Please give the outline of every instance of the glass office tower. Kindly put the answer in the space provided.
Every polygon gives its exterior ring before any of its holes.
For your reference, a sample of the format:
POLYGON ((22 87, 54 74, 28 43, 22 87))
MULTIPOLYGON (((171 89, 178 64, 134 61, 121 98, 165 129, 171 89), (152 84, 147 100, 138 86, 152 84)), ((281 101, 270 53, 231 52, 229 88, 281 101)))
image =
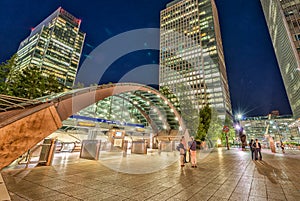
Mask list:
POLYGON ((25 70, 29 67, 37 67, 46 75, 52 74, 67 88, 72 88, 78 67, 84 41, 85 37, 85 33, 81 32, 80 29, 81 20, 75 17, 60 7, 53 13, 33 29, 28 37, 22 41, 17 52, 18 57, 17 68, 19 70, 25 70))
POLYGON ((300 0, 261 0, 261 2, 265 17, 275 52, 287 94, 292 111, 295 118, 300 118, 300 63, 299 59, 300 51, 300 0))
POLYGON ((181 112, 185 110, 188 116, 193 115, 199 116, 199 110, 207 103, 218 112, 218 116, 224 120, 226 116, 232 116, 230 96, 226 71, 217 10, 214 0, 175 0, 166 5, 166 9, 162 10, 160 16, 160 60, 159 81, 160 89, 167 88, 174 93, 178 100, 181 112), (191 112, 196 110, 196 114, 191 112))

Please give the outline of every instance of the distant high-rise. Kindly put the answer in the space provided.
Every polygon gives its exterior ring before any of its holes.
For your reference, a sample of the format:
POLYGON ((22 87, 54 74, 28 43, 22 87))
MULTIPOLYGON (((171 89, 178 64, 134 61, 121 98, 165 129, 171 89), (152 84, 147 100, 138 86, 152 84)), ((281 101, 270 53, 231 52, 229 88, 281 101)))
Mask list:
POLYGON ((32 30, 30 34, 26 39, 22 41, 17 52, 18 60, 16 68, 19 70, 25 70, 29 67, 37 67, 46 75, 53 74, 58 80, 61 83, 67 88, 71 88, 73 85, 78 67, 84 41, 85 37, 85 33, 81 32, 80 29, 81 20, 75 17, 60 7, 32 30))
POLYGON ((265 17, 275 52, 287 94, 292 111, 295 118, 300 118, 300 62, 299 58, 300 52, 300 0, 261 0, 261 2, 265 17))
MULTIPOLYGON (((161 30, 160 37, 160 59, 159 84, 161 89, 167 88, 175 94, 179 101, 181 110, 185 110, 185 107, 190 107, 191 110, 198 111, 207 103, 218 112, 218 116, 224 120, 226 116, 232 116, 230 96, 225 63, 217 10, 214 0, 176 0, 169 3, 164 10, 161 11, 160 18, 160 26, 161 30)), ((188 115, 192 115, 188 111, 188 115)))

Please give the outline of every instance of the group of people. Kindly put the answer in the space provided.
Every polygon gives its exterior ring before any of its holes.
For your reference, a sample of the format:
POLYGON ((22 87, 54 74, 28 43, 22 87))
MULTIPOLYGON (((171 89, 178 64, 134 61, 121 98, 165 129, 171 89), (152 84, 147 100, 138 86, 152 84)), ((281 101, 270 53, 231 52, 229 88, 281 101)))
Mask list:
POLYGON ((190 138, 190 142, 189 140, 187 144, 183 135, 178 146, 177 145, 177 149, 180 153, 180 163, 181 167, 184 167, 187 162, 187 152, 189 155, 189 161, 190 161, 192 165, 191 167, 193 168, 197 168, 196 162, 197 164, 196 157, 196 142, 193 137, 190 138))
POLYGON ((252 138, 251 141, 250 140, 249 145, 251 153, 252 160, 258 160, 258 156, 259 154, 259 159, 262 160, 261 147, 261 145, 259 141, 257 140, 259 139, 255 139, 255 142, 252 138))

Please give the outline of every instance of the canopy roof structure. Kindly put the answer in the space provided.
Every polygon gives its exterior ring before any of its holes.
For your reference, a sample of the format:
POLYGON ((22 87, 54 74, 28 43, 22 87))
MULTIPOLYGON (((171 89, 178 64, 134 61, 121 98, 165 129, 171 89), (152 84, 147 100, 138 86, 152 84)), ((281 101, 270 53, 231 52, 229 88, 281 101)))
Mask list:
POLYGON ((76 98, 78 94, 82 94, 88 92, 92 95, 87 102, 91 102, 91 98, 96 100, 100 93, 105 93, 103 89, 113 88, 110 95, 105 98, 98 101, 93 101, 93 103, 73 114, 93 118, 100 122, 109 121, 117 125, 121 126, 125 124, 138 125, 142 125, 145 127, 151 127, 154 133, 157 133, 163 130, 167 131, 183 129, 180 125, 182 121, 179 114, 174 106, 158 91, 151 87, 134 83, 120 83, 116 84, 109 84, 73 90, 41 98, 38 101, 44 102, 49 101, 58 103, 66 99, 74 98, 72 102, 74 110, 80 105, 82 104, 82 100, 76 98), (124 88, 130 89, 120 93, 120 92, 124 88))
POLYGON ((183 120, 178 112, 172 104, 158 91, 150 87, 133 83, 120 83, 116 84, 109 84, 78 89, 52 95, 33 100, 19 99, 15 97, 0 96, 1 107, 0 114, 0 146, 2 150, 0 154, 0 158, 6 159, 0 162, 0 169, 4 167, 48 136, 59 129, 63 127, 63 122, 73 115, 83 115, 87 117, 96 117, 98 120, 102 118, 111 121, 119 122, 121 125, 125 123, 135 123, 150 127, 153 134, 162 135, 187 134, 183 120))

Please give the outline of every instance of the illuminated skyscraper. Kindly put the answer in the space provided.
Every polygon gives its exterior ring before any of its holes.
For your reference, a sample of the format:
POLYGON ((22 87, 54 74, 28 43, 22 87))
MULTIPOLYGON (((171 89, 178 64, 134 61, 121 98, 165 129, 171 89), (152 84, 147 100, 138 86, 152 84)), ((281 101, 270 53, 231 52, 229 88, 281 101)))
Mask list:
POLYGON ((81 32, 80 29, 81 20, 75 17, 60 7, 53 13, 33 29, 30 34, 26 39, 22 41, 17 52, 18 58, 18 62, 17 66, 18 70, 25 70, 29 67, 36 67, 40 69, 44 75, 53 74, 66 88, 71 88, 73 85, 78 67, 84 41, 85 37, 85 33, 81 32))
POLYGON ((293 114, 295 118, 300 118, 300 63, 299 59, 300 51, 300 0, 261 0, 261 2, 265 17, 275 52, 285 87, 289 101, 293 114))
MULTIPOLYGON (((226 116, 232 116, 230 96, 225 63, 217 10, 214 0, 175 0, 166 5, 166 9, 162 10, 160 16, 160 26, 161 30, 160 37, 160 62, 159 81, 160 89, 169 88, 176 96, 179 100, 180 104, 180 111, 184 111, 188 106, 190 111, 197 111, 196 115, 199 116, 199 110, 207 103, 218 112, 218 116, 224 120, 226 116)), ((188 111, 186 115, 192 115, 188 111)))

